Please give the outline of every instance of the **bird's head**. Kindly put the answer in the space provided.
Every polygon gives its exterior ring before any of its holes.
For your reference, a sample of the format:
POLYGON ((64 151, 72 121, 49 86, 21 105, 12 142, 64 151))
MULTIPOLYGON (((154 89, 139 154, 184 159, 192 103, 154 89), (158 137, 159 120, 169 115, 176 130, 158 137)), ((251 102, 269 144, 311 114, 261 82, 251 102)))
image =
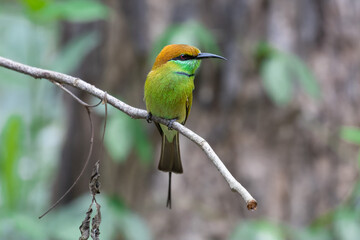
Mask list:
POLYGON ((185 71, 189 73, 194 73, 199 66, 202 59, 207 58, 219 58, 225 60, 227 59, 223 57, 218 55, 207 53, 201 53, 200 50, 195 47, 183 44, 171 44, 173 45, 168 45, 163 48, 156 58, 155 62, 153 66, 153 70, 162 66, 170 64, 185 71))

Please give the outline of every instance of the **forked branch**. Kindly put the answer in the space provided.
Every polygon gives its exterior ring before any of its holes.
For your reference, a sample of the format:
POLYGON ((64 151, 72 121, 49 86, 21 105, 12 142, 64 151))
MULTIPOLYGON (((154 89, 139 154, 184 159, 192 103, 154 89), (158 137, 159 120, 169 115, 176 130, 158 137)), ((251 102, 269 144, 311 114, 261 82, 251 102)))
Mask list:
MULTIPOLYGON (((135 108, 127 104, 108 94, 104 91, 80 79, 64 74, 25 65, 2 57, 0 57, 0 66, 37 78, 41 78, 62 84, 65 84, 86 92, 100 99, 107 99, 107 102, 111 105, 125 113, 132 118, 139 119, 146 119, 148 114, 146 110, 135 108)), ((249 210, 255 210, 257 205, 256 201, 250 194, 232 175, 208 143, 201 137, 189 129, 177 122, 172 125, 173 129, 178 131, 183 135, 195 143, 201 148, 216 167, 228 183, 232 191, 235 191, 239 193, 246 203, 249 210)), ((165 125, 169 123, 169 120, 164 119, 153 116, 152 120, 165 125)))

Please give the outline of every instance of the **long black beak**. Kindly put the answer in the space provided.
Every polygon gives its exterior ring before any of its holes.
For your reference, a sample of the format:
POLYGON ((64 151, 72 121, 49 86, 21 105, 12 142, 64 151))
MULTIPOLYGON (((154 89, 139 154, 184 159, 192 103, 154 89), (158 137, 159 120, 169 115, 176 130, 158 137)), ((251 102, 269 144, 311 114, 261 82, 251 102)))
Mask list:
POLYGON ((221 56, 215 54, 207 53, 199 53, 196 57, 196 59, 211 58, 217 58, 225 60, 227 60, 227 59, 221 56))

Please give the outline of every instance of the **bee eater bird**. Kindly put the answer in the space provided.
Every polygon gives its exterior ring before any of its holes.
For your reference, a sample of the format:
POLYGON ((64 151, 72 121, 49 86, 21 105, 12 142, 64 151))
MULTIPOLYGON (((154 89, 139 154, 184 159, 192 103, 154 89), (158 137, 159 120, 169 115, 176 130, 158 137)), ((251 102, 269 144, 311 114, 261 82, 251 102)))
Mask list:
POLYGON ((169 172, 169 179, 167 207, 171 208, 171 173, 183 173, 183 170, 180 156, 179 141, 179 133, 171 128, 174 121, 185 124, 191 109, 193 97, 192 93, 194 89, 194 81, 195 73, 199 66, 202 59, 207 58, 218 58, 226 60, 225 58, 214 54, 206 53, 202 53, 195 47, 183 44, 173 44, 164 47, 158 55, 153 66, 146 79, 144 90, 144 98, 146 103, 146 107, 149 114, 147 119, 150 123, 152 115, 170 120, 168 127, 158 123, 154 123, 162 136, 162 141, 161 154, 158 169, 165 172, 169 172))

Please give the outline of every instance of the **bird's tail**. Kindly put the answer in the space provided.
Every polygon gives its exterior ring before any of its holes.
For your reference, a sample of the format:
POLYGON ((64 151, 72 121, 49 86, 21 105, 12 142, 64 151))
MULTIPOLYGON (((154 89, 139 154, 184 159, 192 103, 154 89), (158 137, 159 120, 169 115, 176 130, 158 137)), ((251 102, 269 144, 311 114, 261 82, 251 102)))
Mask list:
POLYGON ((162 134, 162 143, 160 160, 159 162, 158 169, 162 171, 169 172, 179 173, 183 173, 182 165, 180 156, 179 141, 179 133, 176 133, 176 134, 172 142, 169 142, 165 134, 162 134))
POLYGON ((171 174, 172 172, 177 173, 183 173, 182 165, 180 156, 179 139, 179 133, 176 133, 176 134, 172 142, 169 142, 165 134, 162 134, 162 143, 160 161, 158 167, 158 169, 162 171, 169 172, 169 182, 168 193, 167 208, 168 206, 171 210, 171 174))

